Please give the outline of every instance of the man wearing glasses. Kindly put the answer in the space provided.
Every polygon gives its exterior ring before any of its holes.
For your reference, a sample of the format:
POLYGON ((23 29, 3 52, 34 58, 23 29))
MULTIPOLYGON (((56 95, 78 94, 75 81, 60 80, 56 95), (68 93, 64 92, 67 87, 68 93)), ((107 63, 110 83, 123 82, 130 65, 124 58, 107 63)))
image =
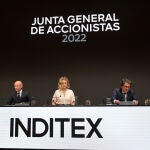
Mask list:
POLYGON ((115 88, 113 91, 112 97, 112 101, 113 103, 118 105, 122 102, 132 101, 134 105, 138 105, 138 101, 134 91, 131 89, 132 81, 126 78, 125 78, 121 80, 121 84, 120 88, 115 88))

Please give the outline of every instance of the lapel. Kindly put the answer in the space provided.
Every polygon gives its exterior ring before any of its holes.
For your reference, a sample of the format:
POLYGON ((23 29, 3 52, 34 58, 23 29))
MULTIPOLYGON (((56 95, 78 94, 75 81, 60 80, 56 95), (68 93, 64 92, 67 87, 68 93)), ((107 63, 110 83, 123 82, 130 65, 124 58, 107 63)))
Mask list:
POLYGON ((130 92, 131 93, 130 89, 127 93, 127 100, 129 100, 131 96, 130 92))
POLYGON ((120 87, 120 91, 121 99, 124 100, 124 96, 122 92, 122 89, 120 87))
POLYGON ((17 92, 15 90, 14 97, 17 98, 17 92))

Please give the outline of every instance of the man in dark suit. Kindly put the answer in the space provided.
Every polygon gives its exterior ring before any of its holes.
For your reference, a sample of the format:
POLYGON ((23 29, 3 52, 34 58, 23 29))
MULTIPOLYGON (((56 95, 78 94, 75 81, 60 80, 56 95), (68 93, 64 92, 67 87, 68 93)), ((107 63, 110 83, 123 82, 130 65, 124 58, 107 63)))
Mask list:
POLYGON ((31 99, 32 100, 31 96, 29 92, 23 90, 23 83, 20 81, 15 81, 14 86, 15 91, 11 96, 9 99, 8 104, 8 105, 12 105, 21 104, 19 105, 24 104, 28 104, 30 107, 31 103, 31 99))
POLYGON ((121 83, 121 87, 119 88, 115 88, 113 91, 112 97, 112 101, 114 104, 118 104, 119 106, 120 102, 121 101, 132 101, 134 105, 138 105, 138 101, 134 91, 131 89, 131 84, 132 84, 131 80, 130 80, 126 78, 124 79, 122 79, 121 83))

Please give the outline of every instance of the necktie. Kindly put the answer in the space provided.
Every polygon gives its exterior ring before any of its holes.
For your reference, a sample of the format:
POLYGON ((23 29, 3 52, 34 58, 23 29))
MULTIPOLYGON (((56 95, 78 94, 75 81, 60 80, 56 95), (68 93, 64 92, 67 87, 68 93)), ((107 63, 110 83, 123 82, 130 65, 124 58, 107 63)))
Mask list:
POLYGON ((20 92, 17 92, 17 98, 20 98, 20 92))

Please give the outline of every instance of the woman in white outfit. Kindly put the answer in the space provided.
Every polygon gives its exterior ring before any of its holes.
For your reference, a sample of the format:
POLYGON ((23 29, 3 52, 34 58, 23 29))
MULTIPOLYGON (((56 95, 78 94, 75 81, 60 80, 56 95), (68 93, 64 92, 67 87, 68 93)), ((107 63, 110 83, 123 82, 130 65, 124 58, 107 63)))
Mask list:
POLYGON ((55 92, 52 99, 52 106, 59 105, 75 105, 75 97, 74 93, 70 88, 69 90, 70 86, 69 79, 66 77, 64 76, 60 78, 58 84, 58 88, 55 92))

